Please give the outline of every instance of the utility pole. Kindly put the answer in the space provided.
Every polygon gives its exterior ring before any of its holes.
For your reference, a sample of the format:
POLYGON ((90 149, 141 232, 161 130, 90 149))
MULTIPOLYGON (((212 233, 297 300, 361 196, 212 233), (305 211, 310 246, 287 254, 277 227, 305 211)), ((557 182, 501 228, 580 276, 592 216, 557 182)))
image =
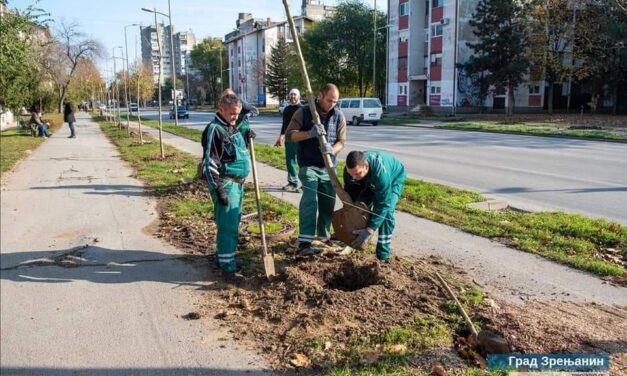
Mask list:
POLYGON ((170 42, 171 71, 173 90, 173 98, 174 114, 175 126, 178 126, 178 121, 177 98, 176 85, 175 62, 174 52, 173 33, 172 25, 170 0, 168 0, 168 16, 169 20, 170 42))

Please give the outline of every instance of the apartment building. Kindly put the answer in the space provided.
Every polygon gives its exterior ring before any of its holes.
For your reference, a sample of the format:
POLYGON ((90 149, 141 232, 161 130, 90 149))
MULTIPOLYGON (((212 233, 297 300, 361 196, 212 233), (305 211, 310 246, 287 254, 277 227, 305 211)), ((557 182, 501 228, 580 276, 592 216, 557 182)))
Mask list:
MULTIPOLYGON (((163 24, 157 24, 157 27, 153 26, 140 27, 141 42, 142 60, 143 64, 151 68, 153 75, 153 82, 157 84, 159 75, 159 50, 157 40, 158 32, 163 53, 162 67, 163 71, 163 80, 171 77, 172 65, 170 47, 170 27, 163 24)), ((188 55, 197 43, 195 36, 191 31, 173 33, 174 60, 175 73, 178 77, 185 75, 189 59, 188 55)))
MULTIPOLYGON (((508 99, 505 92, 500 92, 490 96, 483 101, 478 99, 478 88, 473 85, 471 79, 455 64, 467 62, 473 51, 465 44, 476 40, 469 22, 479 0, 388 0, 388 21, 389 25, 387 67, 387 104, 391 109, 408 110, 417 108, 422 105, 428 105, 438 112, 455 112, 474 111, 482 107, 489 110, 506 108, 508 99)), ((541 111, 544 100, 543 94, 544 82, 528 82, 515 90, 515 103, 518 110, 541 111)))
MULTIPOLYGON (((228 70, 229 86, 244 100, 261 105, 277 104, 284 98, 276 98, 268 94, 264 81, 267 70, 267 64, 272 48, 281 37, 291 43, 293 39, 287 21, 274 22, 270 19, 255 18, 249 13, 240 13, 236 22, 236 30, 224 36, 224 44, 226 48, 228 59, 227 66, 223 69, 228 70)), ((331 16, 335 11, 335 7, 324 5, 319 1, 303 0, 300 16, 293 17, 297 34, 301 34, 314 22, 331 16)))

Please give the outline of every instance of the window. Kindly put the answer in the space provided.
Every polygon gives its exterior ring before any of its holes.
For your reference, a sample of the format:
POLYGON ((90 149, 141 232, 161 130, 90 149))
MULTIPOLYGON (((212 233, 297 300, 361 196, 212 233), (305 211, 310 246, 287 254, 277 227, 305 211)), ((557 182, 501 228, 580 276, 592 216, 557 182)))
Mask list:
POLYGON ((347 100, 341 100, 340 103, 340 107, 343 108, 348 108, 349 106, 349 101, 347 100))
POLYGON ((399 95, 407 95, 408 90, 408 86, 405 84, 400 84, 399 87, 399 95))
POLYGON ((443 0, 432 0, 432 7, 435 8, 443 6, 443 0))
POLYGON ((538 85, 529 85, 529 94, 532 95, 536 94, 540 94, 540 86, 538 85))
POLYGON ((431 54, 431 66, 441 66, 442 64, 442 53, 433 53, 435 54, 431 54))
POLYGON ((429 33, 428 29, 425 29, 424 32, 424 37, 425 35, 424 41, 427 42, 429 41, 429 33))
POLYGON ((382 107, 381 103, 380 103, 379 99, 364 99, 363 107, 366 108, 378 108, 382 107))
POLYGON ((400 4, 399 13, 400 16, 404 16, 409 14, 409 3, 407 2, 400 4))
POLYGON ((432 84, 432 86, 430 88, 430 94, 433 95, 439 95, 441 92, 441 87, 437 84, 432 84))
POLYGON ((442 34, 442 24, 438 23, 436 23, 431 25, 431 37, 435 37, 443 35, 442 34))
POLYGON ((349 108, 360 108, 360 100, 358 99, 354 100, 350 100, 350 103, 349 108))

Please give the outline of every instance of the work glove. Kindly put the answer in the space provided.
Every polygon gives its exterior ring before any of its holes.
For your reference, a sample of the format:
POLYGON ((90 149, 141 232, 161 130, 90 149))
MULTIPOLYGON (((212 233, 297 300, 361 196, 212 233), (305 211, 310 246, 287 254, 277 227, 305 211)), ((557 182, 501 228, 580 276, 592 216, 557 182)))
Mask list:
POLYGON ((368 240, 372 235, 375 231, 369 227, 361 229, 355 230, 352 233, 357 236, 350 245, 354 248, 363 249, 366 244, 368 240))
POLYGON ((248 129, 245 134, 246 141, 247 140, 254 139, 256 138, 256 134, 252 129, 248 129))
POLYGON ((229 202, 229 200, 227 194, 222 190, 221 190, 217 192, 217 194, 219 203, 223 205, 224 206, 228 206, 229 202))
POLYGON ((310 130, 308 131, 309 135, 309 138, 314 138, 320 136, 326 135, 326 131, 324 130, 324 126, 321 124, 314 124, 310 130))
POLYGON ((324 155, 324 154, 328 154, 332 156, 335 154, 333 148, 331 144, 327 142, 320 146, 321 153, 324 155))

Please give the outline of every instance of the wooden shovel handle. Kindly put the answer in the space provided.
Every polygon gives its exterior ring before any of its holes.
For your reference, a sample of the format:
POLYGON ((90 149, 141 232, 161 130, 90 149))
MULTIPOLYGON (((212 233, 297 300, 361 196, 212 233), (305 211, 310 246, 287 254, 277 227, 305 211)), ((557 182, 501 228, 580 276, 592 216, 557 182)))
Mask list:
MULTIPOLYGON (((289 8, 287 0, 283 0, 283 3, 296 50, 299 60, 300 67, 306 92, 307 99, 310 107, 314 123, 316 124, 320 124, 320 118, 315 105, 315 97, 312 91, 308 74, 295 26, 289 8)), ((323 159, 334 190, 342 202, 353 203, 349 194, 344 190, 339 181, 332 162, 331 157, 327 154, 323 154, 323 159)), ((321 148, 327 143, 327 139, 325 135, 319 135, 318 138, 321 148)))

